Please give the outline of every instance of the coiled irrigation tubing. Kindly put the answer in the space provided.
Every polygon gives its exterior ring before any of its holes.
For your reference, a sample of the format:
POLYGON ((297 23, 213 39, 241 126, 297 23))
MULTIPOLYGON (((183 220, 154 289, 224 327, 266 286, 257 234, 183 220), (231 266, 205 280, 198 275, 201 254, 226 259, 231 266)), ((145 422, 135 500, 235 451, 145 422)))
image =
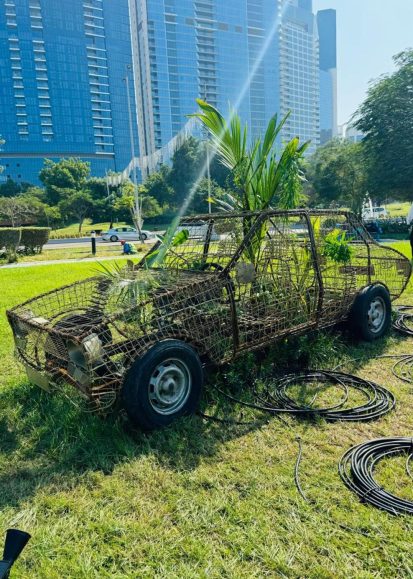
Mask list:
POLYGON ((377 483, 374 477, 374 470, 378 462, 384 458, 406 454, 406 473, 412 478, 409 464, 412 459, 413 451, 413 438, 395 437, 397 438, 383 438, 365 442, 349 449, 343 456, 339 464, 339 473, 344 483, 348 488, 359 496, 362 501, 395 515, 404 514, 413 514, 413 502, 400 498, 385 490, 377 483))
POLYGON ((216 388, 220 393, 233 402, 257 410, 273 414, 284 413, 309 417, 322 417, 329 421, 367 421, 377 419, 392 410, 395 405, 395 399, 392 393, 385 388, 369 380, 341 372, 324 371, 309 371, 304 373, 290 374, 268 385, 260 392, 255 392, 255 402, 249 402, 235 397, 217 387, 216 388), (309 404, 300 404, 287 393, 292 386, 308 386, 315 383, 325 385, 333 385, 342 391, 341 399, 336 403, 328 407, 317 407, 313 406, 317 397, 317 393, 309 404), (351 390, 361 393, 365 399, 363 403, 353 406, 348 406, 351 390))
POLYGON ((395 307, 395 309, 397 316, 393 323, 393 328, 401 334, 413 337, 413 306, 407 305, 400 305, 395 307))

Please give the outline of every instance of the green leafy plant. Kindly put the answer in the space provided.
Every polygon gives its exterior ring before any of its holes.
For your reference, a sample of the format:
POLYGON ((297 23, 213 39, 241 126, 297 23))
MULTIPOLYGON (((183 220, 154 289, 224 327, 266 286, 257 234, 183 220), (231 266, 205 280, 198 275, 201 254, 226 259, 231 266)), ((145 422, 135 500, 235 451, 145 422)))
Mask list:
MULTIPOLYGON (((224 210, 236 210, 244 212, 255 211, 264 211, 274 204, 281 209, 292 209, 298 207, 304 200, 301 184, 303 178, 299 162, 310 142, 300 145, 298 137, 289 141, 283 148, 278 159, 275 149, 276 141, 289 116, 289 113, 279 122, 276 114, 271 118, 263 138, 257 138, 248 146, 247 125, 242 126, 239 115, 231 111, 229 123, 216 108, 201 99, 196 99, 201 111, 190 116, 198 118, 209 131, 218 158, 222 164, 232 172, 235 192, 224 194, 223 198, 212 200, 224 210)), ((246 256, 255 266, 259 251, 267 229, 267 224, 263 223, 258 229, 246 252, 246 256)), ((245 236, 252 224, 252 218, 246 217, 243 226, 245 236)))
POLYGON ((351 259, 353 251, 349 244, 349 241, 346 237, 346 233, 338 230, 334 230, 327 234, 324 240, 323 255, 328 258, 337 263, 348 263, 351 259))

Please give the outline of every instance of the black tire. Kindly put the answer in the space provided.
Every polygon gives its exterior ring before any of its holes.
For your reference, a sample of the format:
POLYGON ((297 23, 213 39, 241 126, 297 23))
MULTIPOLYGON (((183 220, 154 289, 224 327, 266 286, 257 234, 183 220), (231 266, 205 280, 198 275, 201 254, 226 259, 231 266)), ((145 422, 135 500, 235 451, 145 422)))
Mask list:
POLYGON ((141 234, 141 239, 142 241, 146 241, 148 237, 146 237, 148 236, 144 233, 141 234))
POLYGON ((147 431, 167 426, 181 416, 193 414, 197 409, 203 386, 203 369, 197 352, 189 345, 178 340, 169 339, 159 342, 141 357, 135 361, 127 373, 122 390, 122 404, 133 424, 147 431))
POLYGON ((110 241, 112 242, 116 242, 120 239, 115 235, 113 235, 110 237, 110 241))
POLYGON ((370 342, 380 338, 387 333, 391 325, 391 299, 388 291, 383 285, 374 285, 366 288, 358 295, 354 303, 350 314, 349 321, 353 330, 363 339, 370 342))

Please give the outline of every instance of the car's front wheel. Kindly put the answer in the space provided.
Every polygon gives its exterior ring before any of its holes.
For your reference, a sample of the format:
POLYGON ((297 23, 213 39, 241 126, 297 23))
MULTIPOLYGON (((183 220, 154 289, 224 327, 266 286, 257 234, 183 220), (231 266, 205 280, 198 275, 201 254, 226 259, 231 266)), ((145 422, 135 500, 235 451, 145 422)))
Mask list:
POLYGON ((353 328, 363 340, 372 341, 381 337, 387 333, 391 324, 391 299, 388 291, 384 286, 377 284, 366 288, 358 295, 352 308, 349 320, 353 328))
POLYGON ((198 405, 202 390, 203 382, 203 371, 200 359, 196 351, 189 344, 173 339, 160 342, 155 345, 143 356, 135 361, 129 370, 125 379, 122 392, 122 400, 123 406, 132 422, 145 430, 151 430, 169 425, 179 417, 194 413, 198 405))
POLYGON ((115 235, 113 235, 110 237, 110 241, 113 242, 117 242, 119 238, 115 235))

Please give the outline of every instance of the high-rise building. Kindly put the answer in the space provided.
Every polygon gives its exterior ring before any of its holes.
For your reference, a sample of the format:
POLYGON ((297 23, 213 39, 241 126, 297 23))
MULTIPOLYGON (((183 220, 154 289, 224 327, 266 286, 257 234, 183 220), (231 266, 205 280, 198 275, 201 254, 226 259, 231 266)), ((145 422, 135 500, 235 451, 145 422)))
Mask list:
POLYGON ((323 144, 337 135, 337 72, 336 39, 336 10, 329 9, 317 12, 317 20, 319 40, 320 64, 320 136, 321 144, 323 144))
POLYGON ((129 0, 131 19, 133 61, 141 154, 150 155, 170 141, 187 122, 186 115, 197 109, 195 98, 200 97, 227 113, 229 103, 237 109, 243 120, 247 122, 252 136, 261 135, 273 113, 283 114, 293 111, 280 136, 283 140, 298 135, 303 140, 312 140, 313 148, 319 144, 319 70, 317 29, 311 0, 181 0, 129 0))
MULTIPOLYGON (((44 158, 58 160, 64 157, 75 156, 90 162, 93 175, 104 175, 108 170, 116 171, 124 168, 132 157, 128 118, 128 105, 125 78, 128 71, 131 81, 130 89, 131 109, 134 116, 135 110, 131 69, 131 50, 128 0, 75 0, 65 3, 54 0, 0 0, 0 132, 5 142, 0 151, 0 163, 5 169, 1 177, 36 183, 44 158)), ((136 116, 132 122, 137 143, 136 116)))
POLYGON ((281 110, 282 116, 291 110, 291 114, 282 133, 284 140, 289 140, 297 135, 304 141, 311 140, 310 152, 319 145, 320 135, 319 54, 318 39, 316 23, 312 10, 312 0, 279 0, 280 4, 286 6, 280 31, 280 80, 281 110))

